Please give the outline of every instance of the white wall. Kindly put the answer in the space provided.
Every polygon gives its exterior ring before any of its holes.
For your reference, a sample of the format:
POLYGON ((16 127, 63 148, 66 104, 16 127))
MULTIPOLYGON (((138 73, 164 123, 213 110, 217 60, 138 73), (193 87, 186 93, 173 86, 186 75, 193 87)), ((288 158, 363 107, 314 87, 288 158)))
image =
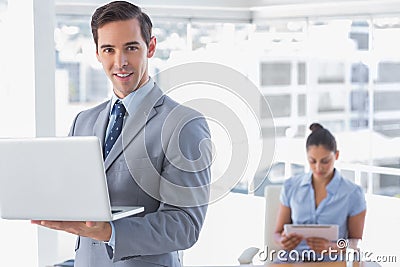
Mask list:
POLYGON ((185 266, 216 266, 239 265, 238 258, 244 250, 250 247, 254 247, 263 248, 264 230, 265 200, 263 197, 258 197, 246 195, 238 193, 229 193, 228 195, 216 202, 209 205, 206 217, 198 242, 191 248, 183 252, 183 262, 185 266))
POLYGON ((398 241, 400 238, 400 232, 399 228, 400 222, 400 215, 398 211, 400 206, 400 199, 392 197, 383 196, 368 194, 366 194, 367 206, 367 212, 362 245, 362 249, 370 253, 372 258, 381 261, 388 257, 396 257, 396 262, 379 262, 381 266, 386 267, 399 266, 400 258, 400 253, 398 241))
MULTIPOLYGON (((9 0, 7 9, 0 25, 0 35, 2 36, 0 44, 0 51, 2 51, 2 57, 0 65, 0 137, 13 137, 34 136, 35 132, 34 105, 34 96, 33 39, 33 30, 32 1, 9 0)), ((0 247, 1 254, 0 261, 0 266, 37 266, 38 259, 37 252, 37 227, 32 225, 26 221, 8 221, 0 219, 0 234, 1 238, 0 247)))
POLYGON ((33 136, 35 131, 34 108, 34 67, 33 62, 34 58, 33 54, 33 28, 32 1, 27 1, 9 0, 8 8, 4 16, 0 30, 2 36, 0 46, 2 53, 2 57, 0 65, 0 100, 1 98, 0 111, 1 124, 0 131, 0 137, 14 136, 33 136))

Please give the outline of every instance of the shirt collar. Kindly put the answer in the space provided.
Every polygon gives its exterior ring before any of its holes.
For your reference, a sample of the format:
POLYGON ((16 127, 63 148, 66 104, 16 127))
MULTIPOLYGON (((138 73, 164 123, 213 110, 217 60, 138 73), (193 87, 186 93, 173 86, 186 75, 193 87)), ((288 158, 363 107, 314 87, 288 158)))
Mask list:
POLYGON ((336 193, 339 187, 340 182, 342 178, 339 171, 335 168, 334 171, 334 175, 332 179, 327 186, 326 189, 328 192, 333 194, 336 193))
POLYGON ((307 185, 311 185, 312 181, 312 172, 310 172, 305 175, 304 176, 302 180, 300 185, 303 186, 307 185))
POLYGON ((112 108, 117 100, 121 100, 125 108, 128 115, 130 115, 134 114, 136 110, 138 105, 141 101, 154 86, 154 80, 150 77, 149 76, 149 80, 143 85, 134 91, 129 94, 129 95, 122 99, 115 95, 115 93, 112 94, 111 103, 111 107, 109 112, 109 116, 113 115, 112 114, 112 108))
MULTIPOLYGON (((338 189, 340 182, 342 178, 338 170, 335 167, 334 171, 334 175, 332 179, 328 184, 326 187, 326 190, 330 193, 335 193, 338 189)), ((307 173, 302 180, 300 185, 302 186, 309 185, 311 186, 312 184, 312 172, 307 173)))

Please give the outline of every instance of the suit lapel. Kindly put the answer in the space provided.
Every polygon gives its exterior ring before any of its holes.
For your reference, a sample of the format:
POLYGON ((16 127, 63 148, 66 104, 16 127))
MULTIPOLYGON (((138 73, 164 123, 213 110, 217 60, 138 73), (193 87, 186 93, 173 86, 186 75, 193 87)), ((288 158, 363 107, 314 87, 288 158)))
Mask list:
POLYGON ((150 91, 146 97, 142 102, 136 113, 128 117, 126 121, 121 134, 118 138, 116 142, 110 152, 105 161, 105 167, 106 171, 116 159, 129 144, 143 129, 147 122, 149 121, 157 114, 156 107, 162 105, 164 98, 163 93, 156 84, 150 91))
POLYGON ((109 117, 109 112, 111 104, 111 101, 109 101, 109 102, 104 109, 100 112, 96 121, 94 125, 94 135, 98 137, 100 140, 101 146, 103 149, 104 144, 105 134, 108 123, 109 117))

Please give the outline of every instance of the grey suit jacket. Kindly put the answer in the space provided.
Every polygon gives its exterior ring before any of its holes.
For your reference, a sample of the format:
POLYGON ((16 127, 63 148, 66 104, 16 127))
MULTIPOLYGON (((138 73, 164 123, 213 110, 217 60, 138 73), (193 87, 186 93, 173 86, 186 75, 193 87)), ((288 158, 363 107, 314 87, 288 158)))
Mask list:
MULTIPOLYGON (((117 140, 105 162, 111 205, 129 205, 144 206, 145 211, 140 214, 114 221, 115 231, 115 250, 103 242, 83 237, 78 237, 76 245, 75 267, 142 266, 181 266, 177 251, 189 248, 197 241, 206 213, 209 194, 211 154, 210 135, 206 121, 200 113, 178 104, 163 94, 156 84, 142 102, 133 116, 128 116, 124 124, 123 132, 117 140)), ((111 102, 107 101, 91 109, 79 113, 73 123, 70 134, 76 136, 98 136, 103 146, 111 102)))

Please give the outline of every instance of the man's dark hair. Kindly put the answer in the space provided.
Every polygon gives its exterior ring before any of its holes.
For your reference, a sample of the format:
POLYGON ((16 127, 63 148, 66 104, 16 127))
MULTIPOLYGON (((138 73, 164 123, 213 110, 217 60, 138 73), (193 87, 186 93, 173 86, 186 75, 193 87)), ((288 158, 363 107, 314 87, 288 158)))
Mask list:
POLYGON ((312 123, 309 128, 312 132, 308 137, 306 143, 306 149, 308 150, 309 146, 313 145, 317 146, 321 145, 323 146, 328 150, 333 152, 336 153, 337 149, 337 144, 335 138, 330 132, 330 131, 324 128, 321 124, 317 123, 312 123))
POLYGON ((110 22, 121 21, 133 19, 138 19, 141 30, 141 34, 148 48, 152 34, 152 23, 148 15, 142 12, 141 8, 135 5, 125 1, 113 1, 96 9, 92 16, 91 25, 92 33, 96 47, 96 51, 98 48, 98 29, 106 24, 110 22))

